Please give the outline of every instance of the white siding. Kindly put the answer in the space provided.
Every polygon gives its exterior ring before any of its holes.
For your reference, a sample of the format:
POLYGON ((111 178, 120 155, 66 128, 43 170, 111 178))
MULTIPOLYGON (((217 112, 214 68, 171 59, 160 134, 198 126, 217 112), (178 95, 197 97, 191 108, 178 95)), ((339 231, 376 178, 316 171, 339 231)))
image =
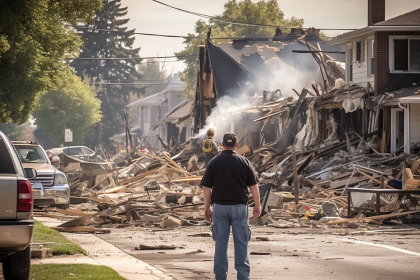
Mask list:
POLYGON ((357 40, 352 42, 353 48, 353 79, 352 83, 358 84, 366 88, 369 81, 372 87, 374 86, 374 75, 368 75, 368 55, 367 44, 368 46, 367 38, 365 38, 361 41, 363 41, 362 45, 363 49, 363 61, 357 62, 356 59, 356 44, 357 40))
POLYGON ((420 104, 417 104, 413 103, 415 104, 410 104, 410 141, 411 144, 419 143, 420 141, 420 104))

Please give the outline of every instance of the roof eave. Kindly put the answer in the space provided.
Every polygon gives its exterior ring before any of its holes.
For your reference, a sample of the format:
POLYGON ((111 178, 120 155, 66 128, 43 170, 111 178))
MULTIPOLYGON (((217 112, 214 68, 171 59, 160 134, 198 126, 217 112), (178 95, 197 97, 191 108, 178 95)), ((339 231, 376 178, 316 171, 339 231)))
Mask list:
POLYGON ((376 26, 370 26, 370 29, 373 31, 420 31, 420 25, 418 26, 391 26, 380 25, 376 26))
POLYGON ((343 45, 358 38, 365 37, 370 34, 374 32, 371 28, 371 26, 370 26, 358 30, 349 32, 335 37, 331 39, 331 40, 327 42, 331 45, 343 45))

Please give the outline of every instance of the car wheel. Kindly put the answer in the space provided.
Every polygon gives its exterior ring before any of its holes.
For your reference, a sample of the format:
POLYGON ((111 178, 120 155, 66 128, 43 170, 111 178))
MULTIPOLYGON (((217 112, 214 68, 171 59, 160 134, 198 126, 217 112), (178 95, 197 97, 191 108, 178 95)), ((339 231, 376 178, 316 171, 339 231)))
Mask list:
POLYGON ((30 267, 31 263, 30 250, 30 244, 25 250, 16 252, 16 253, 8 257, 3 260, 3 275, 5 280, 28 280, 30 275, 30 267))

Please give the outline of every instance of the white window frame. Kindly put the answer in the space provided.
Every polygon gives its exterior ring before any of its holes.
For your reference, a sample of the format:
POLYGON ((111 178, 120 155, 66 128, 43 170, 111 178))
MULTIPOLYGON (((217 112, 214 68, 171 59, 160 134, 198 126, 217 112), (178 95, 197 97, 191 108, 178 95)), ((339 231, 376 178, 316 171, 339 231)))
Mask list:
POLYGON ((355 51, 354 55, 356 62, 360 63, 364 61, 364 43, 365 39, 363 38, 364 39, 356 40, 355 43, 354 47, 355 51), (357 52, 358 48, 357 47, 357 43, 360 43, 360 60, 357 60, 357 52))
POLYGON ((374 53, 375 40, 374 37, 370 37, 368 38, 367 39, 367 66, 368 64, 367 71, 367 76, 370 77, 374 76, 374 73, 372 73, 372 58, 375 58, 374 53))
POLYGON ((354 43, 351 43, 346 45, 346 82, 348 83, 354 81, 352 80, 354 79, 350 80, 351 75, 350 71, 351 67, 349 66, 353 65, 354 61, 354 54, 353 49, 354 51, 353 44, 354 43), (350 55, 350 51, 351 53, 351 58, 350 55))
POLYGON ((410 153, 410 136, 409 134, 410 120, 409 116, 410 112, 409 107, 407 104, 407 109, 397 108, 391 108, 391 153, 395 152, 395 150, 401 147, 396 147, 396 143, 397 139, 396 140, 397 132, 397 127, 399 122, 397 122, 397 113, 403 111, 404 111, 404 142, 403 140, 404 146, 404 152, 406 153, 410 153))
MULTIPOLYGON (((413 71, 407 70, 409 71, 394 70, 395 67, 394 62, 394 40, 400 40, 409 39, 407 40, 413 39, 420 40, 420 36, 409 36, 400 35, 396 36, 389 36, 389 65, 390 73, 398 73, 403 74, 408 73, 406 74, 416 73, 420 73, 420 71, 419 70, 413 71)), ((410 43, 408 43, 408 68, 410 68, 410 43)))

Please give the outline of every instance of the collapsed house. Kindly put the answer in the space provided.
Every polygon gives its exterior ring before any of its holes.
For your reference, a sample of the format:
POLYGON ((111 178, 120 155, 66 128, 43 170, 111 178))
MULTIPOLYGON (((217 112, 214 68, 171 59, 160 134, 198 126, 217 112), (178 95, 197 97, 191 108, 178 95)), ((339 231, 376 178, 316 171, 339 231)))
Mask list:
MULTIPOLYGON (((339 47, 331 46, 319 37, 319 30, 310 29, 305 32, 301 29, 292 29, 290 34, 285 35, 278 33, 275 37, 271 38, 260 36, 255 37, 251 36, 233 40, 233 42, 215 45, 210 39, 206 40, 206 44, 200 47, 198 64, 197 85, 194 108, 195 133, 197 133, 207 125, 219 125, 218 129, 222 131, 235 131, 239 138, 245 137, 243 143, 253 148, 258 148, 279 138, 284 128, 288 125, 286 120, 280 118, 264 118, 265 122, 252 124, 252 117, 261 117, 262 112, 272 109, 268 103, 281 97, 289 97, 299 95, 296 91, 304 87, 309 83, 313 83, 315 87, 309 95, 315 97, 334 85, 335 79, 344 78, 344 69, 340 61, 344 60, 343 49, 339 47), (254 111, 253 116, 245 117, 234 117, 226 122, 222 121, 223 127, 208 118, 214 110, 218 103, 227 111, 232 107, 234 111, 238 111, 236 107, 249 107, 247 113, 251 114, 252 105, 258 107, 259 111, 254 111), (264 97, 261 103, 249 102, 255 95, 264 97), (265 110, 262 106, 267 106, 265 110)), ((287 103, 292 106, 294 101, 290 99, 287 103)))

